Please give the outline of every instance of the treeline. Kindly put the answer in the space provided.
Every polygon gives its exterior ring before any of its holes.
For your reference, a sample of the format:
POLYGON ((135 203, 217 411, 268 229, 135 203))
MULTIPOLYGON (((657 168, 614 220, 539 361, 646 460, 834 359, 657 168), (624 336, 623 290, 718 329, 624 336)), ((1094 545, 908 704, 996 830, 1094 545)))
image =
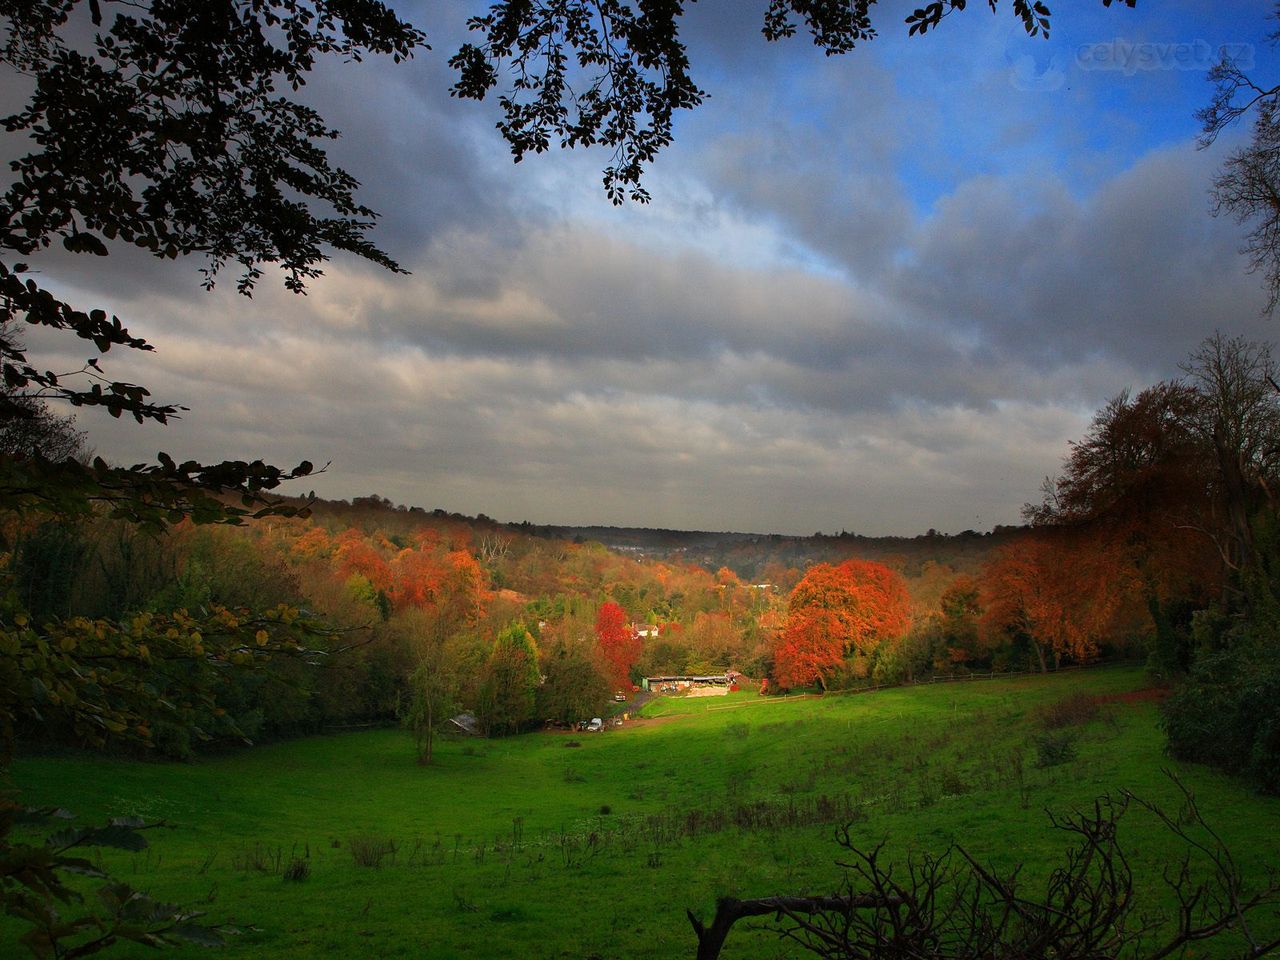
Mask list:
MULTIPOLYGON (((254 740, 411 716, 428 694, 432 727, 452 710, 473 710, 485 732, 504 733, 549 719, 576 720, 599 713, 616 692, 644 674, 722 671, 731 667, 767 673, 771 628, 786 595, 746 584, 727 569, 714 574, 697 566, 642 562, 593 544, 560 543, 511 532, 492 523, 390 508, 371 499, 354 504, 317 504, 309 518, 272 518, 241 526, 197 526, 183 520, 158 535, 126 522, 97 518, 74 523, 10 516, 4 526, 4 618, 31 620, 48 636, 70 621, 118 624, 140 614, 166 617, 177 611, 203 618, 225 610, 243 618, 284 605, 312 623, 310 661, 286 656, 252 671, 228 671, 215 700, 225 722, 206 715, 192 725, 161 720, 148 726, 154 744, 169 754, 187 755, 203 735, 223 728, 254 740)), ((159 662, 139 664, 161 688, 168 670, 175 690, 181 687, 183 667, 159 662)), ((25 735, 62 737, 68 732, 43 716, 25 721, 25 735)), ((783 582, 798 580, 799 571, 781 571, 783 582)))
POLYGON ((1026 507, 1027 528, 1009 534, 979 562, 962 571, 918 567, 906 602, 884 567, 908 568, 891 560, 881 567, 861 561, 815 565, 795 590, 774 651, 773 677, 784 685, 851 686, 899 682, 937 671, 1040 669, 1119 656, 1144 658, 1154 675, 1171 685, 1163 720, 1173 755, 1215 765, 1249 778, 1264 789, 1280 793, 1280 574, 1280 375, 1267 345, 1215 335, 1183 364, 1183 376, 1140 391, 1120 393, 1097 413, 1084 437, 1074 444, 1059 476, 1047 480, 1040 500, 1026 507))
POLYGON ((1214 335, 1182 365, 1183 377, 1114 398, 1096 415, 1086 436, 1075 444, 1060 476, 1046 483, 1042 502, 1027 507, 1034 535, 997 561, 1001 578, 991 600, 1007 612, 1008 630, 1037 636, 1052 649, 1087 655, 1129 632, 1143 636, 1152 670, 1176 683, 1163 715, 1173 755, 1209 763, 1246 776, 1268 791, 1280 791, 1280 543, 1277 522, 1280 469, 1280 376, 1267 345, 1214 335))
POLYGON ((826 538, 827 559, 802 568, 782 564, 767 538, 726 540, 735 549, 750 549, 757 579, 683 560, 658 560, 588 542, 555 540, 490 520, 400 508, 378 497, 314 505, 309 516, 274 516, 237 526, 171 522, 160 530, 98 514, 44 520, 39 512, 10 513, 0 524, 2 722, 29 738, 140 741, 182 757, 204 741, 285 736, 341 726, 401 720, 415 731, 423 761, 442 722, 462 710, 474 713, 480 731, 494 735, 592 716, 645 675, 738 672, 776 689, 896 683, 942 672, 1039 669, 1118 656, 1143 658, 1176 688, 1164 718, 1174 754, 1221 765, 1276 790, 1280 752, 1280 601, 1275 584, 1280 557, 1275 491, 1280 490, 1280 380, 1266 346, 1214 337, 1187 361, 1184 377, 1109 401, 1027 514, 1028 527, 991 536, 929 537, 943 548, 937 557, 891 552, 853 536, 826 538), (957 555, 959 540, 976 549, 957 555))

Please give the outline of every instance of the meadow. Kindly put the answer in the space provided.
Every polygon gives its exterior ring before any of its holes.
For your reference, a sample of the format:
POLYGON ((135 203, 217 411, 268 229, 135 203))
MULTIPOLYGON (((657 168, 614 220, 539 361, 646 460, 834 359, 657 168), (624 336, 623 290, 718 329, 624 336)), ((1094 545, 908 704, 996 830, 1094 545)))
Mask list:
MULTIPOLYGON (((684 910, 709 916, 717 897, 830 892, 840 881, 833 831, 846 822, 867 847, 885 841, 888 856, 941 849, 954 840, 1001 870, 1022 862, 1031 884, 1061 859, 1068 838, 1051 827, 1045 810, 1063 813, 1125 788, 1176 811, 1181 795, 1164 771, 1176 770, 1254 882, 1280 860, 1280 803, 1207 769, 1177 764, 1165 757, 1156 704, 1141 669, 1116 667, 1032 677, 922 686, 808 700, 763 700, 753 695, 651 702, 641 720, 600 734, 536 733, 499 740, 444 740, 431 766, 417 766, 409 733, 381 730, 279 743, 182 764, 72 756, 21 758, 12 771, 28 803, 67 806, 85 823, 126 813, 166 821, 143 853, 106 853, 103 860, 122 878, 162 899, 197 905, 212 921, 238 929, 221 955, 234 960, 331 956, 656 958, 694 955, 695 941, 684 910), (1064 730, 1071 744, 1044 767, 1045 711, 1082 694, 1093 700, 1064 730)), ((1170 856, 1167 831, 1144 811, 1131 810, 1121 828, 1145 903, 1161 905, 1160 873, 1170 856)), ((772 934, 738 925, 723 956, 765 958, 793 955, 772 934)), ((1229 939, 1196 952, 1197 956, 1230 955, 1229 939)), ((112 956, 155 956, 144 948, 118 948, 112 956)), ((194 946, 172 956, 210 956, 194 946)))

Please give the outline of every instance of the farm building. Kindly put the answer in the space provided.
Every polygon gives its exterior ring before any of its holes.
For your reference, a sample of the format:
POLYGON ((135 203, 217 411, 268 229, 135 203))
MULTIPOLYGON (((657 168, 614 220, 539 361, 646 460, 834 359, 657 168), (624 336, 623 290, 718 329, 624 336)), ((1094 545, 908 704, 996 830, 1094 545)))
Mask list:
POLYGON ((682 692, 698 688, 723 687, 727 689, 732 682, 729 673, 718 675, 698 675, 664 676, 647 677, 642 680, 643 689, 655 692, 665 692, 669 693, 682 692))

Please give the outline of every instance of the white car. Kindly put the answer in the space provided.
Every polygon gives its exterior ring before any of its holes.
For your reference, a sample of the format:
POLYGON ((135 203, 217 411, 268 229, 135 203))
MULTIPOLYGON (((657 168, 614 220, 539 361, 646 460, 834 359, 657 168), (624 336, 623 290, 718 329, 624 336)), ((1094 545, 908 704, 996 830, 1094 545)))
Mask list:
POLYGON ((602 718, 596 717, 589 722, 586 728, 587 732, 601 732, 604 726, 602 718))

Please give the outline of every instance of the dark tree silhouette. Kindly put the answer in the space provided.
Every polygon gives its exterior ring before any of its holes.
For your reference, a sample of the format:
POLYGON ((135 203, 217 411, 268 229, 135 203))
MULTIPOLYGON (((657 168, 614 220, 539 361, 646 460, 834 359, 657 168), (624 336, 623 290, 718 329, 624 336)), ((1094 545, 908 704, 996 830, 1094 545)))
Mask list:
POLYGON ((1202 816, 1190 791, 1174 778, 1183 795, 1182 809, 1173 815, 1127 792, 1097 801, 1092 810, 1049 819, 1073 840, 1063 863, 1050 872, 1042 890, 1029 891, 1016 870, 999 874, 961 846, 894 865, 884 862, 881 846, 865 851, 854 842, 847 827, 836 837, 847 858, 838 864, 847 874, 842 888, 832 895, 767 897, 743 900, 722 897, 710 926, 687 913, 698 940, 697 960, 717 960, 735 922, 749 917, 773 916, 776 935, 819 957, 846 960, 1016 960, 1108 960, 1120 956, 1159 960, 1232 929, 1244 944, 1234 954, 1244 960, 1265 956, 1280 947, 1280 940, 1258 934, 1251 923, 1253 912, 1274 902, 1280 886, 1274 876, 1258 890, 1247 889, 1230 850, 1202 816), (1163 877, 1177 908, 1174 916, 1157 918, 1139 910, 1132 871, 1117 828, 1132 804, 1145 809, 1163 824, 1182 852, 1171 855, 1163 877))

